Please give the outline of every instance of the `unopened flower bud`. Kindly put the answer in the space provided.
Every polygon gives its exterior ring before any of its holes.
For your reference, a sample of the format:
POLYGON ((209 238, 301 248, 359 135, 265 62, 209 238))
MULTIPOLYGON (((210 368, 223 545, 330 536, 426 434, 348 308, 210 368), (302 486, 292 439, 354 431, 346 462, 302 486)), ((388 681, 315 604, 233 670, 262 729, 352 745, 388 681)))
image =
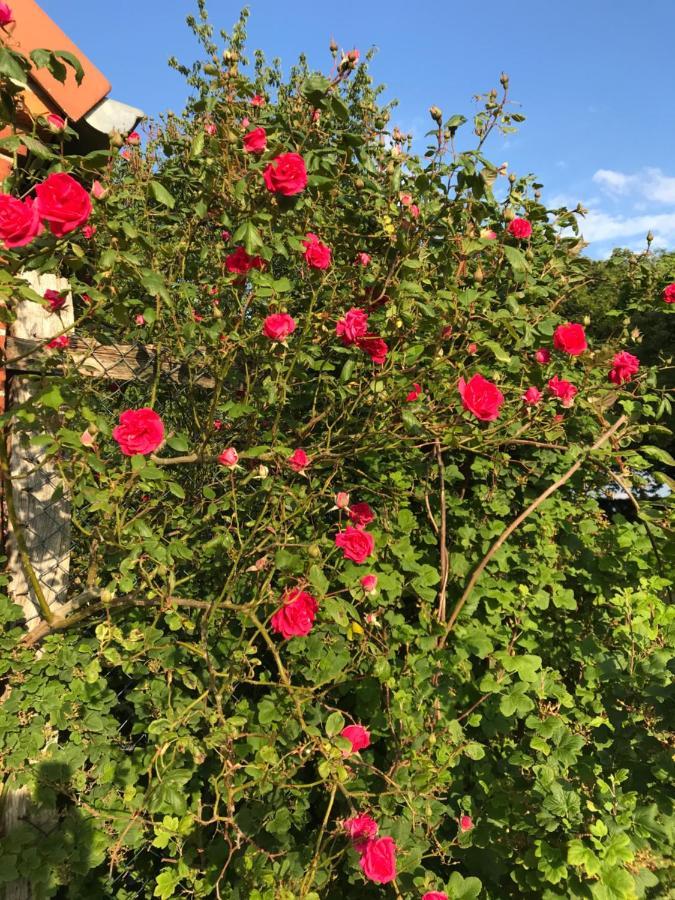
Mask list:
POLYGON ((338 492, 335 497, 335 504, 338 509, 345 509, 349 507, 350 495, 346 492, 338 492))
POLYGON ((261 464, 257 469, 258 477, 263 479, 269 476, 269 468, 266 466, 261 464))
POLYGON ((516 180, 516 176, 515 173, 511 172, 508 177, 509 182, 512 184, 514 184, 516 180))
POLYGON ((509 84, 509 77, 506 73, 502 72, 500 78, 500 83, 502 87, 506 90, 508 88, 509 84))
POLYGON ((654 238, 654 234, 651 230, 647 232, 646 239, 648 245, 649 245, 653 242, 654 238))
POLYGON ((429 109, 429 113, 432 119, 440 125, 442 121, 442 112, 439 107, 435 106, 431 106, 429 109))
POLYGON ((203 66, 203 70, 206 75, 214 76, 218 75, 219 71, 218 66, 212 63, 208 63, 203 66))
POLYGON ((338 50, 338 46, 334 38, 332 37, 329 45, 329 49, 332 55, 334 56, 337 54, 338 50))
POLYGON ((321 551, 319 545, 313 542, 308 548, 308 555, 312 558, 319 558, 321 555, 321 551))
POLYGON ((515 218, 515 214, 513 209, 511 207, 507 207, 504 212, 504 217, 505 221, 509 222, 513 220, 515 218))

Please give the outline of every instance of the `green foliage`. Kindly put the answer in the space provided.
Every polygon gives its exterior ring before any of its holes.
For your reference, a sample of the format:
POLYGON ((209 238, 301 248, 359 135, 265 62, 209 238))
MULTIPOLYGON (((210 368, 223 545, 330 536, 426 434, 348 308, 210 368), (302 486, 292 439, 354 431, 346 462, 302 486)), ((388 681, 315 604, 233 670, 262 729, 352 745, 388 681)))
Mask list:
MULTIPOLYGON (((94 205, 95 237, 43 235, 28 247, 9 252, 0 284, 8 318, 26 290, 17 274, 25 267, 65 275, 73 288, 78 336, 152 346, 155 356, 137 380, 108 383, 81 374, 66 353, 63 376, 28 407, 13 411, 59 464, 73 505, 72 613, 52 628, 43 625, 38 653, 7 594, 0 597, 0 755, 7 790, 26 785, 38 807, 2 841, 0 884, 28 876, 37 898, 213 898, 268 900, 406 897, 444 889, 452 899, 665 897, 673 873, 672 746, 672 547, 666 497, 657 498, 633 520, 606 517, 600 502, 614 479, 633 486, 663 468, 664 460, 641 445, 663 422, 664 398, 653 367, 619 389, 606 380, 612 354, 628 342, 627 322, 609 336, 589 332, 589 352, 541 368, 533 357, 570 313, 588 276, 569 212, 548 213, 531 178, 503 179, 482 149, 492 130, 519 121, 496 91, 482 99, 469 149, 462 115, 441 122, 420 159, 380 105, 365 64, 314 74, 302 59, 286 79, 259 55, 246 67, 243 18, 221 53, 202 5, 194 25, 207 61, 182 70, 195 90, 186 113, 152 129, 146 149, 102 159, 71 156, 53 161, 85 181, 95 170, 109 193, 94 205), (398 847, 397 882, 380 886, 364 879, 341 822, 367 812, 398 847), (111 435, 120 411, 147 406, 162 414, 168 438, 158 455, 123 457, 111 435), (333 543, 348 514, 333 507, 337 490, 374 508, 375 555, 363 566, 344 560, 333 543), (299 586, 316 597, 320 608, 309 635, 284 641, 270 627, 284 590, 299 586), (335 323, 352 306, 369 309, 370 325, 390 346, 383 366, 336 339, 335 323), (458 380, 478 372, 498 384, 506 399, 498 420, 480 423, 461 407, 458 380), (310 174, 307 190, 289 199, 266 191, 261 172, 281 152, 301 152, 310 174), (554 372, 579 386, 574 407, 562 410, 549 396, 529 412, 520 399, 529 385, 543 387, 554 372), (503 542, 469 593, 469 577, 514 518, 579 461, 573 475, 503 542), (285 346, 262 336, 263 319, 272 312, 289 312, 298 324, 285 346), (333 248, 331 268, 312 271, 302 257, 308 231, 333 248), (242 117, 268 131, 263 158, 242 151, 242 117), (238 245, 265 261, 244 276, 227 271, 226 259, 238 245), (370 730, 371 745, 355 755, 340 731, 355 722, 370 730), (533 222, 532 239, 516 242, 505 229, 514 212, 533 222), (297 447, 306 450, 311 464, 298 474, 286 462, 297 447), (230 445, 239 450, 239 468, 227 470, 216 459, 230 445), (623 414, 627 419, 607 444, 587 450, 623 414), (359 578, 376 573, 377 591, 365 593, 359 578), (358 252, 372 257, 368 266, 354 265, 358 252), (471 815, 473 828, 460 830, 460 816, 471 815), (415 382, 423 394, 405 401, 415 382)), ((33 160, 16 181, 39 178, 33 160)), ((53 353, 34 362, 50 368, 53 353)))

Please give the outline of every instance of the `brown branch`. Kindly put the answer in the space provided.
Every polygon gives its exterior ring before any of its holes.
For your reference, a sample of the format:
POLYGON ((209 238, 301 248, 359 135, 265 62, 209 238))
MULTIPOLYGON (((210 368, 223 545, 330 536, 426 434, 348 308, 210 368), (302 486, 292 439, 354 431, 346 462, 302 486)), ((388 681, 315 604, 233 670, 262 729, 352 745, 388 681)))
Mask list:
POLYGON ((449 560, 447 546, 447 517, 445 483, 445 472, 441 446, 438 438, 434 443, 436 458, 438 463, 440 487, 439 501, 440 505, 440 519, 439 540, 441 580, 438 597, 438 616, 439 622, 444 622, 446 618, 447 586, 449 575, 449 560))
POLYGON ((588 454, 604 445, 628 419, 623 414, 608 430, 604 432, 588 450, 568 469, 566 473, 551 485, 530 504, 502 533, 490 548, 474 571, 462 595, 456 604, 439 643, 439 649, 443 648, 463 607, 471 594, 482 573, 497 552, 515 530, 549 497, 569 480, 583 464, 588 454))

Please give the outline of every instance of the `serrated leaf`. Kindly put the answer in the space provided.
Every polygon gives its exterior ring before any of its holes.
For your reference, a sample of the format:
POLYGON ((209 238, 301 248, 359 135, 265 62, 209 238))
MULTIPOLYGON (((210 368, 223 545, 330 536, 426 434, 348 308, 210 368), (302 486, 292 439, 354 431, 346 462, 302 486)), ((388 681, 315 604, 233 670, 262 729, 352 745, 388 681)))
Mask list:
POLYGON ((172 194, 160 183, 154 180, 149 183, 150 190, 155 200, 161 204, 171 209, 175 207, 176 200, 172 194))

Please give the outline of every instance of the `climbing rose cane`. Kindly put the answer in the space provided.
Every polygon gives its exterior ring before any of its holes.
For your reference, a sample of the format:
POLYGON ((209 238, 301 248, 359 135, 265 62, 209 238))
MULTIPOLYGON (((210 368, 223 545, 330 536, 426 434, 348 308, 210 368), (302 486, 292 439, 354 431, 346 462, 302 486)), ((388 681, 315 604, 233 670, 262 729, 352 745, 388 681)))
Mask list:
POLYGON ((155 451, 164 441, 164 425, 159 415, 150 408, 142 408, 135 410, 125 410, 119 417, 119 425, 113 429, 112 435, 119 445, 120 449, 124 455, 131 456, 138 454, 147 455, 155 451))

